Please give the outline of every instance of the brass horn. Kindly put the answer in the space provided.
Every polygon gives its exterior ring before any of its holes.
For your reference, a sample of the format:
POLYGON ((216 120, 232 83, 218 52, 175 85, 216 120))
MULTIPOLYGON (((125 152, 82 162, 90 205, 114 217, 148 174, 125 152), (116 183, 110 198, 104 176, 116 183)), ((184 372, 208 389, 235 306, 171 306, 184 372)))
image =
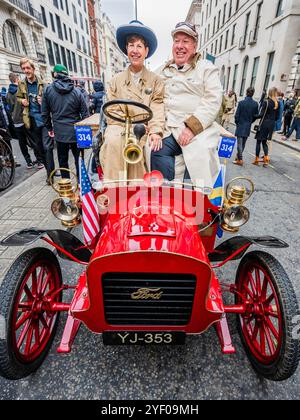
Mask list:
POLYGON ((125 137, 125 141, 123 151, 123 155, 124 161, 128 164, 137 164, 143 160, 143 149, 139 143, 140 139, 145 135, 146 131, 144 125, 136 125, 134 128, 134 135, 131 135, 130 131, 132 123, 131 119, 128 115, 126 119, 125 137))
POLYGON ((60 168, 53 171, 50 176, 50 182, 53 189, 59 194, 59 198, 53 201, 51 208, 53 215, 59 220, 61 220, 62 225, 69 228, 75 227, 81 223, 80 211, 78 205, 79 197, 76 193, 78 189, 78 180, 75 174, 68 169, 60 168), (69 172, 75 179, 75 186, 73 186, 71 179, 63 178, 56 183, 53 182, 55 174, 59 169, 61 173, 64 172, 69 172))

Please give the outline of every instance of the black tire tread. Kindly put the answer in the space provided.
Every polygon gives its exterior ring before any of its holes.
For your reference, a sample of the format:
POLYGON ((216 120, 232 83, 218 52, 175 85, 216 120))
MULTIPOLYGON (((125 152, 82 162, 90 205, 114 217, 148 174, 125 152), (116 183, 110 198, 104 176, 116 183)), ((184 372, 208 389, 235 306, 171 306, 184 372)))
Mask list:
POLYGON ((30 263, 40 255, 41 257, 45 258, 45 256, 52 259, 59 269, 60 277, 61 280, 61 274, 58 261, 55 255, 48 248, 34 248, 24 252, 15 260, 6 274, 0 286, 0 315, 5 322, 5 330, 6 336, 4 340, 3 335, 3 330, 0 336, 0 375, 8 379, 15 380, 23 378, 29 375, 39 367, 49 350, 53 340, 59 316, 59 312, 56 321, 56 325, 53 330, 52 339, 50 339, 44 355, 35 362, 26 366, 17 363, 13 360, 9 351, 9 346, 7 334, 9 330, 9 323, 12 306, 14 302, 14 297, 18 290, 20 281, 26 273, 30 263))
MULTIPOLYGON (((261 374, 266 378, 273 381, 283 381, 289 379, 296 371, 298 367, 300 359, 300 341, 293 337, 293 321, 296 316, 300 314, 298 302, 293 285, 286 272, 278 260, 268 253, 261 251, 253 251, 244 257, 239 266, 241 266, 250 259, 255 259, 263 266, 269 270, 282 305, 285 328, 285 341, 283 344, 283 348, 280 359, 273 370, 264 369, 260 364, 256 362, 244 339, 240 322, 238 315, 238 328, 244 347, 249 358, 256 371, 261 374)), ((238 281, 239 268, 236 276, 238 281)))

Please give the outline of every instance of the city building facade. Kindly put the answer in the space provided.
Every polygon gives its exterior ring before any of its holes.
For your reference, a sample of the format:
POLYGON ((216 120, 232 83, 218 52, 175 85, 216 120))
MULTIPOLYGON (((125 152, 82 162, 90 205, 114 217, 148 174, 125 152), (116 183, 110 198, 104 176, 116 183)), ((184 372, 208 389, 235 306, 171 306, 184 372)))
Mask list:
POLYGON ((252 86, 256 89, 256 98, 260 97, 261 93, 273 86, 288 94, 292 89, 296 89, 299 84, 299 75, 300 5, 300 0, 193 0, 187 19, 196 25, 199 33, 199 48, 203 55, 213 59, 220 70, 220 75, 224 90, 233 89, 240 100, 245 95, 247 87, 252 86))
POLYGON ((0 86, 9 86, 8 74, 12 72, 21 74, 21 70, 19 66, 20 59, 25 56, 29 56, 33 61, 39 75, 43 77, 47 76, 47 61, 43 31, 44 26, 40 9, 34 8, 30 2, 25 0, 0 0, 0 86))

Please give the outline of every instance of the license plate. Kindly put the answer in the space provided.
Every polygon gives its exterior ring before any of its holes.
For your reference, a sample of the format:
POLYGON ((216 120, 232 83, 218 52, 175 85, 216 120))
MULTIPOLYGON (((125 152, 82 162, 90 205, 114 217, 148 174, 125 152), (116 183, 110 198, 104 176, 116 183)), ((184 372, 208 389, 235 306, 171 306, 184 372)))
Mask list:
POLYGON ((183 332, 103 332, 103 341, 104 345, 163 345, 185 345, 185 340, 186 334, 183 332))

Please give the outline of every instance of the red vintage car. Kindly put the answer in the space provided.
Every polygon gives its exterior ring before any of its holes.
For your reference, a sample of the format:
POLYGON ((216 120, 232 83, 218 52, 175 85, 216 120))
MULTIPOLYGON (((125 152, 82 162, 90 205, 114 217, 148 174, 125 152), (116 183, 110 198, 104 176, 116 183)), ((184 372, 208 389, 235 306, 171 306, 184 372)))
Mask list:
MULTIPOLYGON (((14 380, 26 377, 38 369, 47 355, 55 335, 60 312, 67 312, 68 316, 58 353, 69 353, 79 328, 82 323, 92 332, 103 335, 104 344, 125 346, 136 345, 183 345, 187 336, 193 334, 200 335, 214 325, 224 354, 235 354, 227 321, 227 314, 236 314, 239 334, 249 359, 257 373, 270 380, 283 381, 292 376, 298 367, 300 352, 299 340, 293 333, 295 317, 299 314, 299 307, 291 281, 281 265, 273 256, 263 251, 247 252, 252 245, 261 248, 287 248, 287 243, 273 237, 253 237, 237 236, 240 227, 249 220, 249 212, 244 204, 253 192, 252 182, 241 178, 229 183, 226 192, 226 199, 221 207, 214 206, 209 199, 212 190, 191 185, 164 181, 160 172, 151 172, 142 180, 94 184, 101 222, 101 230, 94 243, 87 247, 69 231, 28 229, 12 235, 1 242, 2 246, 17 246, 32 243, 40 239, 51 245, 60 257, 85 267, 74 288, 63 281, 59 263, 56 254, 45 247, 34 248, 26 251, 16 259, 2 282, 0 290, 1 313, 0 358, 0 373, 3 377, 14 380), (224 283, 216 276, 215 269, 235 260, 241 260, 234 281, 224 283), (237 235, 215 247, 216 237, 220 228, 237 235), (71 302, 62 302, 62 293, 68 289, 75 289, 71 302), (224 304, 225 293, 233 294, 232 304, 224 304)), ((136 160, 140 152, 136 141, 129 136, 131 120, 125 115, 117 115, 111 111, 112 107, 120 103, 128 109, 130 100, 105 104, 104 110, 110 117, 124 120, 128 129, 127 143, 124 147, 125 160, 136 160)), ((79 218, 74 199, 70 199, 68 210, 59 212, 66 225, 76 225, 79 218)), ((149 115, 134 122, 144 122, 151 117, 151 111, 144 107, 143 112, 149 115)))

